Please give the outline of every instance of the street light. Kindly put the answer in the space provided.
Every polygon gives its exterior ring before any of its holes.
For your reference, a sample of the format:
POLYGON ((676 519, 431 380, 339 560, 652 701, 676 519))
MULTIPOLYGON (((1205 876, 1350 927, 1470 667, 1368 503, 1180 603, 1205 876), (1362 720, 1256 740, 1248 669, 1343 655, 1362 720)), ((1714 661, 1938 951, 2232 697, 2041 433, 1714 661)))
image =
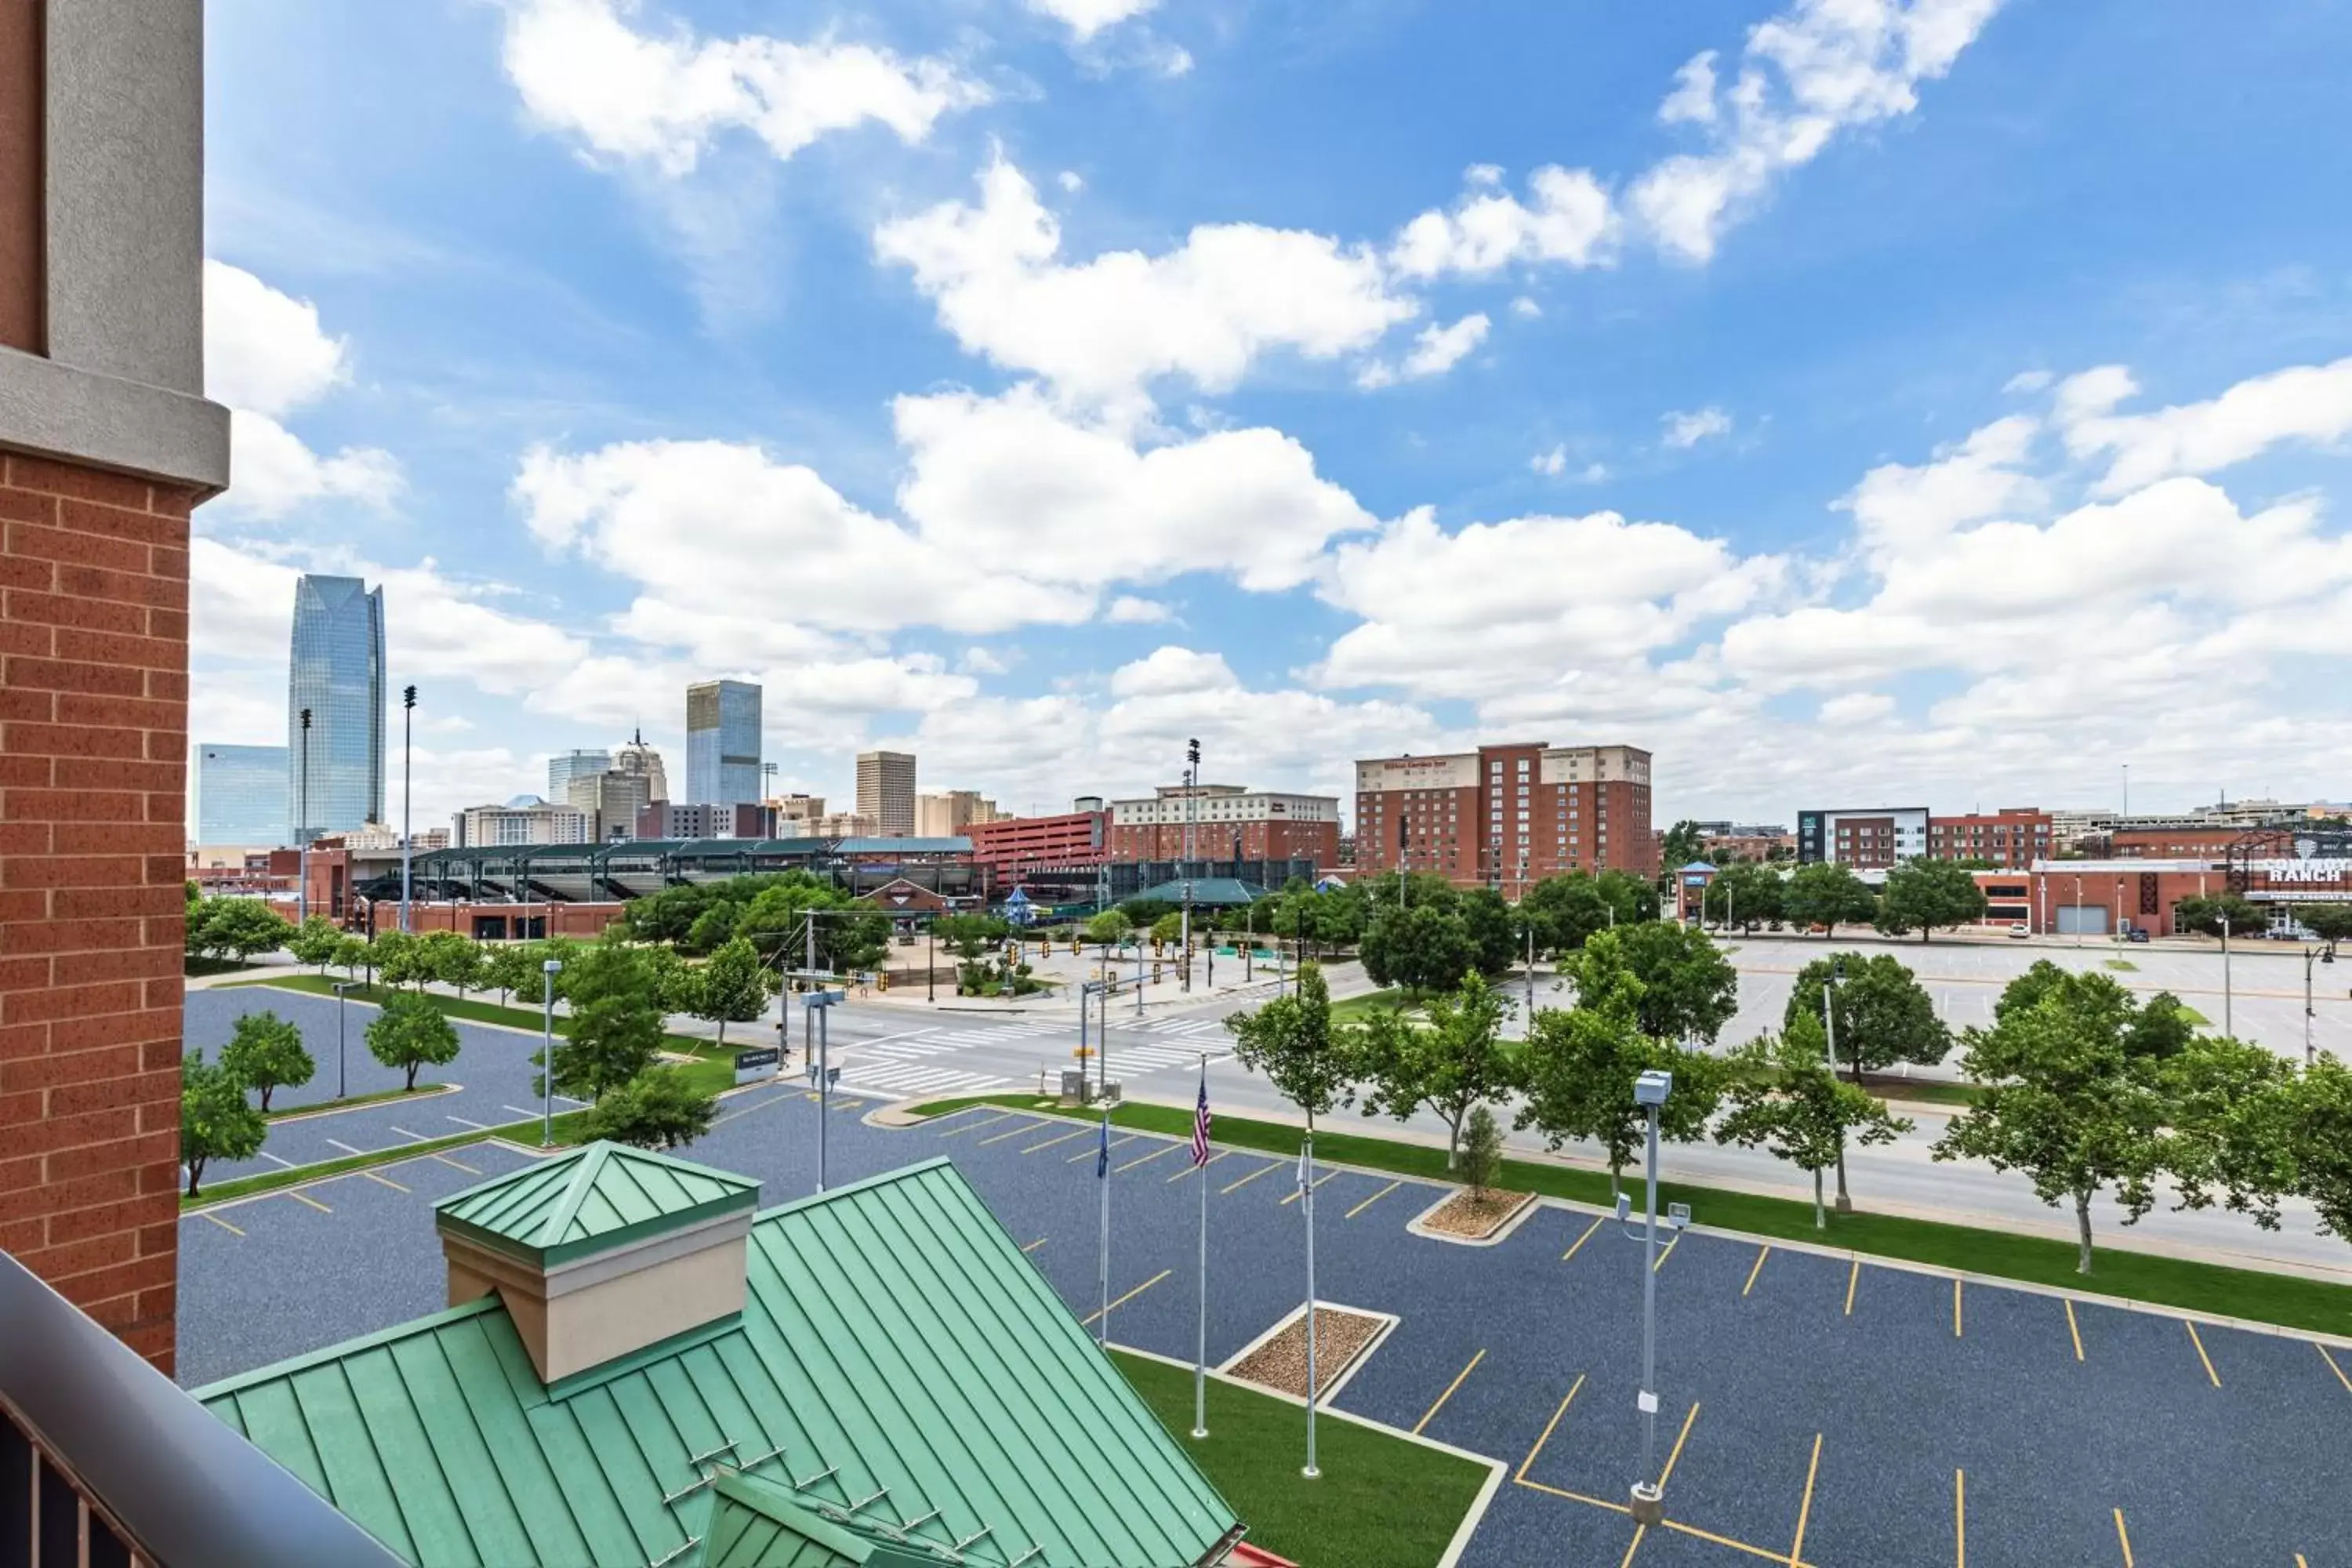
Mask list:
POLYGON ((816 1049, 808 1061, 808 1074, 819 1095, 818 1161, 816 1190, 821 1195, 826 1189, 827 1158, 827 1128, 829 1121, 829 1092, 839 1073, 829 1064, 828 1008, 845 999, 845 991, 818 991, 803 994, 803 1017, 814 1015, 816 1021, 816 1049))
POLYGON ((2313 1037, 2313 973, 2315 962, 2334 964, 2334 944, 2331 941, 2325 948, 2309 948, 2305 949, 2305 1041, 2306 1068, 2313 1066, 2315 1058, 2313 1037))
POLYGON ((2234 1038, 2232 1024, 2233 1000, 2230 943, 2231 920, 2226 911, 2221 918, 2221 952, 2224 972, 2224 1036, 2234 1038))
POLYGON ((552 1021, 553 987, 563 964, 560 960, 550 958, 542 961, 544 1010, 543 1024, 542 1079, 544 1094, 542 1147, 552 1149, 552 1102, 553 1099, 552 1021))
POLYGON ((1195 851, 1195 825, 1197 816, 1200 742, 1196 739, 1188 739, 1186 746, 1185 796, 1183 898, 1181 931, 1182 973, 1181 989, 1187 994, 1191 991, 1192 967, 1192 944, 1191 920, 1192 898, 1193 858, 1195 851))
POLYGON ((412 841, 410 816, 413 740, 413 716, 417 689, 414 684, 405 687, 404 693, 404 792, 402 835, 402 894, 399 927, 404 933, 411 931, 411 881, 412 841))
POLYGON ((333 983, 332 989, 338 1000, 338 1080, 337 1100, 344 1099, 347 1094, 345 1043, 345 1006, 348 992, 360 986, 360 982, 348 981, 341 983, 333 983))
MULTIPOLYGON (((1843 957, 1833 957, 1831 973, 1823 988, 1823 1012, 1827 1058, 1826 1067, 1832 1079, 1835 1079, 1839 1066, 1835 1048, 1833 1002, 1834 990, 1843 978, 1844 969, 1843 957)), ((1852 1205, 1847 1187, 1842 1147, 1838 1163, 1838 1187, 1836 1208, 1842 1214, 1851 1213, 1852 1205)))
POLYGON ((310 737, 312 722, 312 710, 306 707, 299 710, 299 761, 298 797, 298 816, 300 819, 296 827, 299 854, 299 889, 298 894, 298 923, 308 920, 308 861, 310 837, 308 821, 307 784, 310 737))
POLYGON ((1660 1110, 1671 1092, 1672 1073, 1651 1068, 1639 1074, 1634 1086, 1635 1101, 1646 1110, 1647 1133, 1645 1222, 1643 1260, 1643 1363, 1637 1405, 1643 1418, 1643 1447, 1641 1478, 1631 1488, 1631 1512, 1637 1523, 1654 1526, 1663 1517, 1662 1489, 1651 1477, 1654 1475, 1655 1417, 1659 1407, 1654 1374, 1657 1194, 1660 1110))

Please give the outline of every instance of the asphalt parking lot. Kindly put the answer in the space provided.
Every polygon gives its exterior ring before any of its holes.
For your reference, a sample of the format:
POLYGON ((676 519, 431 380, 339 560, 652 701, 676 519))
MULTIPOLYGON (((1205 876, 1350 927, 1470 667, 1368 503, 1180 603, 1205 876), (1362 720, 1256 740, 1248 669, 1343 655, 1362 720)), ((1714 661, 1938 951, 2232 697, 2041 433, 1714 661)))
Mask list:
MULTIPOLYGON (((1336 1407, 1499 1460, 1508 1469, 1464 1563, 1729 1563, 1744 1559, 1830 1564, 2326 1564, 2352 1561, 2352 1353, 2298 1336, 2255 1332, 1693 1231, 1660 1263, 1657 1468, 1666 1472, 1667 1527, 1637 1532, 1620 1505, 1639 1468, 1640 1247, 1593 1214, 1545 1205, 1495 1247, 1466 1247, 1410 1237, 1403 1228, 1441 1190, 1418 1182, 1328 1168, 1317 1191, 1318 1296, 1400 1319, 1333 1398, 1336 1407)), ((183 1380, 194 1384, 438 1307, 442 1276, 426 1204, 474 1178, 421 1160, 386 1172, 406 1193, 350 1176, 311 1194, 331 1215, 282 1197, 236 1237, 199 1215, 184 1220, 183 1380), (315 1309, 285 1310, 289 1280, 314 1281, 315 1309)), ((1305 1275, 1294 1160, 1227 1151, 1195 1173, 1181 1141, 1115 1132, 1111 1338, 1189 1361, 1194 1339, 1197 1202, 1206 1182, 1213 1250, 1209 1359, 1224 1362, 1299 1305, 1305 1275)), ((1077 1314, 1098 1311, 1094 1131, 1063 1120, 982 1109, 903 1132, 873 1129, 846 1098, 830 1114, 827 1168, 835 1183, 935 1154, 950 1155, 1077 1314)), ((813 1185, 817 1106, 795 1088, 740 1096, 690 1157, 760 1177, 777 1202, 813 1185)))

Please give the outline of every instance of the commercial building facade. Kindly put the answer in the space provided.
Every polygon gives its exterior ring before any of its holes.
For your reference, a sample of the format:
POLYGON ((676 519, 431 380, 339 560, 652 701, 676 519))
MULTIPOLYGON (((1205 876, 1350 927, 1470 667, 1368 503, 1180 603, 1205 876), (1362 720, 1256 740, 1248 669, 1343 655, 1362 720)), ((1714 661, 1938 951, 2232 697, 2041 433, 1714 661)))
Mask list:
POLYGON ((1356 763, 1356 866, 1360 876, 1403 869, 1444 877, 1460 887, 1491 886, 1515 900, 1532 881, 1573 870, 1617 869, 1649 878, 1658 871, 1658 842, 1652 825, 1652 753, 1628 745, 1556 747, 1538 742, 1483 746, 1474 752, 1362 760, 1356 763))
POLYGON ((542 802, 480 805, 457 813, 453 819, 453 847, 461 848, 518 845, 583 843, 591 838, 591 820, 587 813, 572 804, 542 802))
POLYGON ((548 766, 547 800, 568 800, 571 783, 576 778, 593 775, 611 770, 614 764, 613 753, 605 749, 576 749, 550 757, 548 766))
MULTIPOLYGON (((640 731, 634 732, 632 741, 614 750, 611 770, 644 779, 646 801, 672 799, 663 757, 659 752, 645 742, 640 731)), ((569 799, 568 792, 563 795, 550 798, 569 799)))
POLYGON ((687 801, 691 804, 725 805, 757 802, 762 794, 761 767, 762 742, 761 688, 755 683, 723 679, 688 686, 687 696, 687 801))
POLYGON ((1101 866, 1108 856, 1109 813, 1100 807, 1034 817, 1007 817, 973 825, 966 830, 976 859, 994 866, 999 881, 1020 882, 1032 870, 1042 867, 1089 868, 1101 866))
POLYGON ((740 803, 730 805, 655 801, 638 811, 633 826, 634 836, 639 839, 770 838, 776 836, 774 809, 761 803, 740 803))
POLYGON ((856 760, 856 814, 872 823, 874 834, 882 837, 910 837, 916 834, 917 760, 914 754, 885 751, 860 753, 856 760))
POLYGON ((1988 860, 2005 869, 2024 869, 2055 853, 2052 815, 2034 807, 2009 807, 1987 814, 1929 817, 1927 857, 1941 860, 1988 860))
POLYGON ((362 578, 305 574, 297 583, 292 623, 289 694, 289 816, 298 844, 325 833, 342 833, 383 819, 384 795, 384 652, 383 589, 369 590, 362 578))
POLYGON ((1108 806, 1108 858, 1118 863, 1182 860, 1188 857, 1187 825, 1192 826, 1189 857, 1197 859, 1311 859, 1319 868, 1336 867, 1340 833, 1339 797, 1245 789, 1243 785, 1160 785, 1152 796, 1113 800, 1108 806))
POLYGON ((915 832, 918 837, 948 837, 961 834, 972 826, 995 820, 998 815, 995 802, 973 790, 919 793, 917 797, 915 832))
POLYGON ((568 803, 587 816, 589 836, 597 842, 626 838, 634 835, 638 816, 651 802, 646 775, 614 770, 573 780, 568 803))
POLYGON ((1928 854, 1930 837, 1928 808, 1921 806, 1801 810, 1797 828, 1797 859, 1801 863, 1832 862, 1857 868, 1885 868, 1928 854))
POLYGON ((197 749, 195 840, 201 844, 272 847, 291 842, 288 805, 289 751, 283 746, 203 743, 197 749))

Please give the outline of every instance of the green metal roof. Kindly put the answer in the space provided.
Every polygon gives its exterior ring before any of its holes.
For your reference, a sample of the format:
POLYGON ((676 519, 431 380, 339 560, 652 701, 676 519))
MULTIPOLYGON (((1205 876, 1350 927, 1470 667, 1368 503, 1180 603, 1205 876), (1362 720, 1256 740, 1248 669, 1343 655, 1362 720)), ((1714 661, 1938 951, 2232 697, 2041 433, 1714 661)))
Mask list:
POLYGON ((724 1213, 755 1207, 760 1184, 667 1155, 601 1141, 572 1152, 472 1186, 435 1204, 441 1226, 501 1250, 554 1264, 724 1213))
MULTIPOLYGON (((698 1568, 696 1537, 741 1523, 730 1553, 756 1529, 709 1500, 721 1462, 773 1484, 866 1543, 873 1568, 901 1568, 945 1548, 977 1568, 1171 1568, 1198 1562, 1234 1534, 1235 1516, 949 1163, 940 1159, 761 1214, 748 1244, 749 1300, 740 1319, 545 1387, 497 1297, 196 1391, 208 1407, 414 1563, 623 1563, 698 1568)), ((782 1551, 782 1531, 746 1548, 782 1551)))
MULTIPOLYGON (((1192 903, 1197 907, 1238 907, 1253 903, 1266 896, 1266 889, 1234 878, 1194 878, 1190 884, 1192 903)), ((1187 882, 1177 879, 1146 889, 1132 896, 1133 900, 1179 904, 1184 901, 1187 882)))
POLYGON ((802 1502, 790 1486, 726 1470, 713 1482, 711 1512, 693 1559, 695 1568, 935 1568, 961 1561, 950 1551, 893 1541, 875 1528, 835 1522, 802 1502))

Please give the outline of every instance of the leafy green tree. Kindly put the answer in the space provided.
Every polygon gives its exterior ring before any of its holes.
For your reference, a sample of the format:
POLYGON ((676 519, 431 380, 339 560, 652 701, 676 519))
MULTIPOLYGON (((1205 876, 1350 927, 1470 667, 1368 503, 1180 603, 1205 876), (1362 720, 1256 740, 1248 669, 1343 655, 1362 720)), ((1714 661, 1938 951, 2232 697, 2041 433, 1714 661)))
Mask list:
POLYGON ((1822 1025, 1822 994, 1834 970, 1842 967, 1843 976, 1834 986, 1834 1045, 1839 1063, 1846 1068, 1857 1085, 1865 1072, 1882 1072, 1902 1062, 1932 1067, 1948 1056, 1953 1041, 1931 998, 1908 967, 1891 953, 1865 954, 1850 952, 1814 959, 1799 970, 1784 1009, 1783 1032, 1794 1032, 1801 1018, 1822 1025))
POLYGON ((1538 1010, 1534 1016, 1522 1063, 1523 1101, 1516 1125, 1537 1129, 1554 1151, 1573 1138, 1601 1143, 1612 1174, 1612 1193, 1621 1188, 1623 1168, 1644 1148, 1647 1114, 1634 1099, 1634 1081, 1643 1070, 1657 1068, 1674 1073, 1674 1089, 1661 1112, 1661 1137, 1685 1142, 1701 1140, 1720 1100, 1727 1070, 1719 1058, 1685 1050, 1643 1034, 1640 1022, 1641 982, 1622 969, 1612 973, 1605 989, 1582 993, 1575 1008, 1538 1010))
POLYGON ((1703 906, 1705 919, 1730 922, 1742 931, 1753 931, 1783 916, 1784 878, 1779 871, 1755 862, 1738 861, 1723 868, 1706 887, 1703 906))
POLYGON ((285 940, 286 950, 300 963, 317 966, 322 975, 327 966, 335 960, 344 939, 343 933, 324 916, 311 915, 291 931, 285 940))
POLYGON ((431 975, 431 967, 419 935, 394 931, 377 933, 371 944, 377 978, 387 986, 413 985, 420 991, 431 975))
POLYGON ((1223 1022, 1236 1040, 1235 1056, 1247 1069, 1264 1075, 1276 1089, 1306 1115, 1310 1142, 1317 1119, 1352 1100, 1354 1066, 1333 1034, 1328 991, 1318 964, 1310 962, 1300 966, 1294 992, 1271 999, 1257 1008, 1231 1014, 1223 1022))
MULTIPOLYGON (((665 1041, 660 977, 650 951, 612 936, 582 947, 570 960, 562 978, 571 1011, 568 1030, 555 1044, 554 1085, 559 1092, 591 1102, 650 1068, 665 1041)), ((534 1081, 534 1092, 543 1092, 543 1086, 534 1081)), ((538 1067, 541 1052, 530 1058, 538 1067)))
POLYGON ((371 945, 364 938, 352 934, 339 936, 331 961, 336 966, 343 968, 348 979, 354 979, 362 966, 373 970, 373 954, 371 945))
POLYGON ((1474 1198, 1483 1198, 1492 1190, 1503 1162, 1503 1130, 1490 1108, 1482 1102, 1473 1109, 1463 1134, 1459 1165, 1460 1172, 1474 1198))
POLYGON ((2269 917, 2262 907, 2233 892, 2225 891, 2212 895, 2183 899, 2174 906, 2173 917, 2175 931, 2218 937, 2223 933, 2225 920, 2230 933, 2237 938, 2257 937, 2268 928, 2269 917))
POLYGON ((1969 868, 1956 862, 1915 858, 1894 868, 1888 875, 1874 922, 1880 932, 1897 937, 1916 930, 1926 943, 1935 928, 1949 928, 1980 921, 1987 903, 1969 868))
POLYGON ((1613 912, 1615 924, 1621 926, 1659 919, 1662 908, 1657 887, 1651 880, 1622 870, 1610 869, 1601 872, 1593 879, 1606 909, 1613 912))
POLYGON ((2305 1189, 2306 1174, 2324 1168, 2330 1157, 2352 1169, 2352 1160, 2318 1150, 2306 1134, 2352 1131, 2352 1117, 2331 1117, 2326 1084, 2313 1077, 2324 1067, 2342 1069, 2329 1058, 2304 1075, 2268 1048, 2222 1037, 2192 1037, 2170 1055, 2138 1058, 2154 1065, 2170 1098, 2170 1131, 2164 1164, 2182 1196, 2182 1208, 2204 1208, 2218 1192, 2231 1209, 2252 1215, 2263 1228, 2277 1229, 2279 1199, 2305 1189))
POLYGON ((692 1004, 687 1010, 694 1016, 717 1023, 719 1050, 725 1052, 725 1026, 730 1022, 749 1022, 761 1016, 772 994, 772 971, 762 963, 750 941, 736 938, 716 951, 697 969, 687 971, 692 977, 692 1004))
POLYGON ((2297 905, 2294 910, 2298 922, 2331 946, 2342 942, 2352 941, 2352 903, 2297 905))
POLYGON ((299 1088, 314 1077, 316 1064, 305 1047, 299 1027, 268 1010, 240 1016, 233 1026, 232 1039, 222 1049, 218 1065, 240 1084, 259 1093, 259 1109, 266 1116, 273 1091, 281 1087, 299 1088))
POLYGON ((1346 1034, 1345 1053, 1352 1061, 1351 1074, 1363 1082, 1363 1115, 1389 1115, 1402 1121, 1422 1108, 1444 1119, 1449 1130, 1448 1165, 1456 1164, 1466 1118, 1479 1106, 1506 1098, 1517 1082, 1513 1060, 1499 1037, 1508 1004, 1475 971, 1463 978, 1455 993, 1433 996, 1426 1005, 1428 1026, 1416 1026, 1398 1011, 1376 1010, 1346 1034))
POLYGON ((1380 910, 1370 918, 1359 949, 1367 975, 1381 985, 1396 984, 1419 993, 1450 989, 1475 967, 1475 955, 1465 924, 1457 910, 1433 904, 1413 904, 1402 909, 1380 910))
POLYGON ((420 1068, 426 1065, 442 1066, 455 1059, 460 1049, 460 1039, 453 1025, 430 1000, 419 994, 398 994, 386 997, 378 1016, 367 1026, 366 1042, 370 1052, 382 1065, 405 1072, 404 1089, 413 1092, 420 1068))
MULTIPOLYGON (((2111 1187, 2129 1223, 2136 1223, 2154 1203, 2153 1180, 2167 1163, 2164 1133, 2173 1110, 2155 1062, 2131 1058, 2125 1042, 2132 1009, 2116 1005, 2096 986, 2071 984, 2051 988, 2032 1006, 2014 1008, 1988 1030, 1967 1030, 1962 1071, 1980 1088, 1976 1102, 1949 1123, 1931 1152, 1938 1161, 1969 1157, 2025 1174, 2044 1204, 2072 1200, 2079 1230, 2078 1272, 2093 1272, 2092 1197, 2111 1187)), ((2068 975, 2070 983, 2102 979, 2068 975)))
POLYGON ((684 1073, 675 1068, 655 1067, 625 1083, 613 1087, 598 1099, 585 1118, 585 1132, 591 1140, 607 1140, 648 1149, 670 1149, 691 1142, 708 1131, 716 1113, 715 1094, 696 1088, 684 1073))
POLYGON ((1151 923, 1149 933, 1150 940, 1162 947, 1171 946, 1181 940, 1183 931, 1183 918, 1181 912, 1171 912, 1160 916, 1151 923))
POLYGON ((2287 1189, 2314 1205, 2324 1231, 2352 1242, 2352 1069, 2332 1056, 2323 1056, 2305 1072, 2290 1080, 2277 1121, 2290 1178, 2287 1189))
POLYGON ((1524 948, 1518 923, 1499 892, 1492 888, 1479 888, 1464 894, 1459 904, 1460 918, 1471 952, 1472 967, 1478 973, 1493 976, 1507 971, 1518 961, 1524 948))
POLYGON ((1877 908, 1877 897, 1847 866, 1831 862, 1816 862, 1799 866, 1784 883, 1782 896, 1783 918, 1801 928, 1821 924, 1832 939, 1837 926, 1871 921, 1877 908))
POLYGON ((1651 921, 1619 926, 1591 938, 1570 973, 1579 994, 1606 994, 1618 973, 1630 973, 1641 985, 1636 1016, 1643 1032, 1656 1040, 1712 1042, 1738 1010, 1738 973, 1706 931, 1671 921, 1651 921))
POLYGON ((246 1160, 259 1152, 267 1136, 267 1124, 262 1113, 247 1102, 244 1085, 222 1066, 207 1064, 201 1050, 189 1052, 183 1061, 183 1098, 180 1141, 181 1159, 188 1173, 187 1197, 196 1197, 205 1167, 214 1160, 246 1160))
POLYGON ((1084 929, 1084 940, 1097 946, 1102 954, 1107 955, 1109 949, 1124 942, 1132 928, 1128 917, 1118 908, 1102 910, 1088 920, 1084 929))
POLYGON ((246 962, 256 954, 280 950, 294 934, 294 926, 258 899, 226 897, 202 900, 199 916, 192 919, 192 926, 200 919, 201 950, 246 962))
POLYGON ((1675 823, 1664 835, 1662 853, 1663 864, 1670 872, 1702 859, 1705 847, 1704 837, 1696 822, 1688 818, 1675 823))
POLYGON ((743 908, 732 934, 751 941, 762 958, 773 963, 789 948, 790 966, 799 967, 807 953, 806 924, 810 910, 825 912, 815 921, 815 949, 820 966, 842 973, 874 964, 885 954, 890 933, 890 919, 807 873, 793 872, 767 879, 743 908))
POLYGON ((941 916, 932 922, 931 932, 937 942, 960 960, 970 962, 980 960, 994 946, 1003 942, 1010 928, 1004 921, 988 915, 965 913, 941 916))
POLYGON ((2198 1037, 2185 1007, 2172 993, 2159 992, 2138 1006, 2126 1035, 2126 1050, 2135 1058, 2168 1059, 2180 1056, 2198 1037))
POLYGON ((1612 926, 1612 909, 1598 881, 1581 870, 1539 879, 1522 895, 1517 910, 1524 931, 1532 931, 1537 952, 1549 957, 1580 949, 1591 935, 1612 926))
POLYGON ((730 902, 709 904, 692 922, 680 944, 687 952, 707 953, 733 939, 742 915, 742 906, 730 902))
POLYGON ((1843 1172, 1847 1144, 1885 1144, 1914 1123, 1891 1115, 1883 1102, 1855 1086, 1840 1081, 1826 1065, 1822 1026, 1812 1016, 1800 1013, 1780 1037, 1753 1040, 1735 1059, 1739 1071, 1728 1092, 1732 1110, 1717 1126, 1717 1141, 1751 1148, 1759 1146, 1812 1175, 1817 1229, 1825 1227, 1822 1177, 1832 1165, 1843 1172))
POLYGON ((417 963, 425 979, 452 987, 462 999, 467 990, 481 988, 486 984, 484 951, 477 942, 455 931, 442 931, 425 935, 419 941, 417 963))
POLYGON ((488 945, 486 949, 480 984, 483 988, 497 991, 502 1006, 513 996, 537 1001, 541 987, 541 955, 534 943, 520 941, 509 941, 488 945))

